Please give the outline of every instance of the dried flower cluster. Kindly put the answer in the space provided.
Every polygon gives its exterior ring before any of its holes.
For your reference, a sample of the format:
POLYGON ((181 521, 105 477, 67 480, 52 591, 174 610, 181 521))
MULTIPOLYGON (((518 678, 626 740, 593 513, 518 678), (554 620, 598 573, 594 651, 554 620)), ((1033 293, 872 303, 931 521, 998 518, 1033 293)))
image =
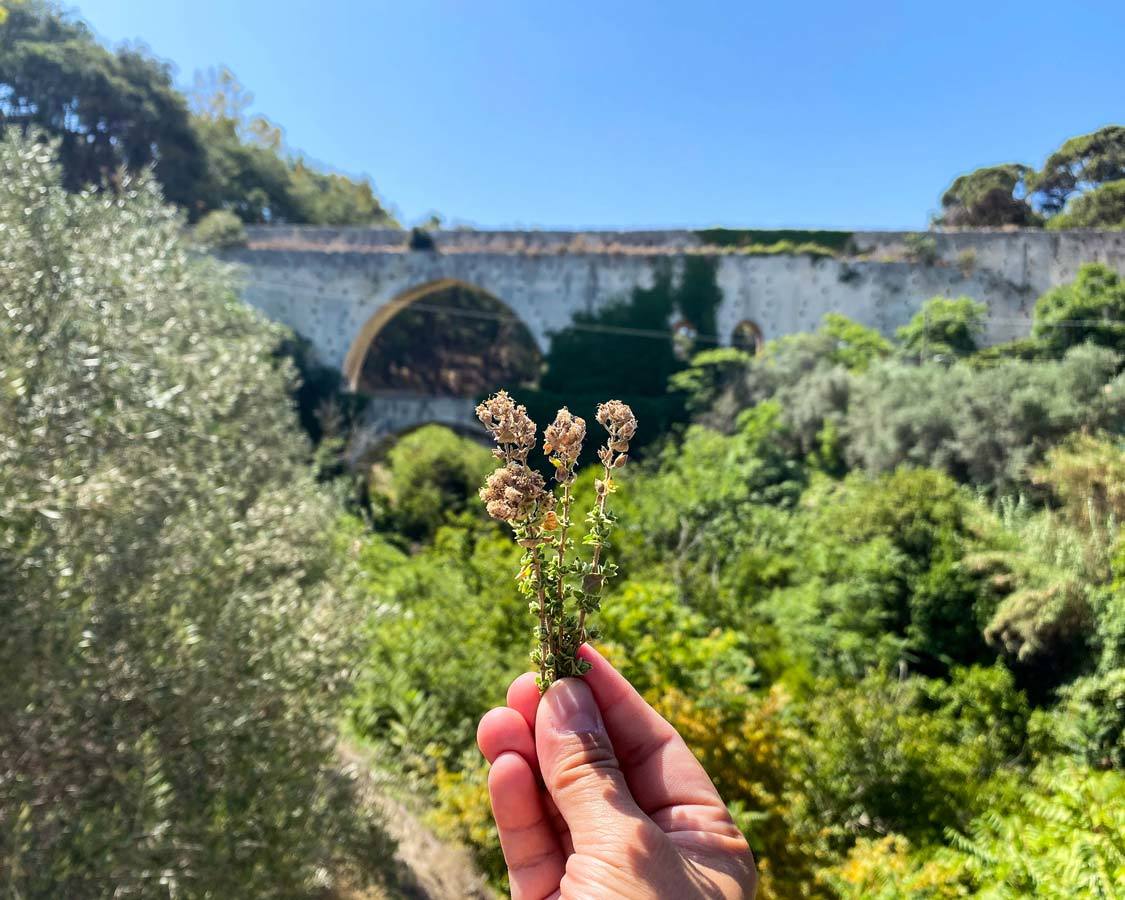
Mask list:
POLYGON ((528 455, 535 445, 536 426, 521 406, 502 390, 477 407, 477 416, 496 441, 495 456, 504 463, 489 476, 480 493, 491 517, 508 522, 524 552, 518 577, 521 590, 529 599, 531 613, 539 620, 533 630, 535 645, 532 656, 541 691, 560 678, 582 675, 590 666, 576 655, 581 644, 592 636, 586 622, 589 613, 597 611, 605 581, 616 573, 616 567, 602 558, 614 520, 606 508, 607 496, 615 490, 611 471, 624 465, 638 423, 629 406, 615 399, 599 405, 595 418, 608 431, 608 440, 597 452, 604 471, 595 483, 595 505, 587 517, 587 530, 582 543, 592 548, 589 561, 576 554, 571 529, 572 489, 586 431, 586 421, 563 408, 544 432, 543 450, 554 471, 555 489, 548 489, 543 477, 527 465, 528 455))

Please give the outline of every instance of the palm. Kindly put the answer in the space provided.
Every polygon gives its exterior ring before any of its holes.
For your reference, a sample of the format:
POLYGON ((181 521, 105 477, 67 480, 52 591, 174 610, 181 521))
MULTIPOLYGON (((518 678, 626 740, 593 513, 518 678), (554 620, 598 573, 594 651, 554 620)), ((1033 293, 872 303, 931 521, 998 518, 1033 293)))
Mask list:
POLYGON ((515 898, 588 897, 747 897, 753 895, 754 873, 750 851, 705 772, 678 735, 606 661, 586 646, 581 653, 594 665, 582 682, 569 681, 552 688, 541 704, 533 674, 521 676, 509 687, 508 706, 492 710, 482 719, 477 737, 482 751, 492 764, 488 785, 515 898))

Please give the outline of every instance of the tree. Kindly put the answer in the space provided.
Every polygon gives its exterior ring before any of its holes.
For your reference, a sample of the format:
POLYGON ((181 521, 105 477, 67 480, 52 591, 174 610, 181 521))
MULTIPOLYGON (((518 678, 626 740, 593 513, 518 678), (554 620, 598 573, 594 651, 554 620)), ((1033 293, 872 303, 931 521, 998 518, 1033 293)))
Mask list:
POLYGON ((873 472, 887 472, 905 464, 928 466, 945 470, 959 480, 995 493, 1029 489, 1030 469, 1039 463, 1048 449, 1073 432, 1085 428, 1115 431, 1125 426, 1125 379, 1115 376, 1123 357, 1104 348, 1075 346, 1063 359, 1039 362, 1005 360, 988 369, 976 369, 962 363, 946 366, 887 363, 878 366, 853 384, 843 437, 848 464, 873 472))
POLYGON ((124 178, 113 196, 67 193, 42 136, 19 137, 14 128, 0 145, 0 227, 4 235, 4 264, 0 269, 0 660, 0 865, 7 889, 19 896, 102 896, 108 887, 122 896, 308 896, 315 879, 367 854, 377 861, 388 849, 376 830, 355 815, 350 783, 335 766, 335 725, 359 628, 357 597, 349 585, 350 563, 332 539, 338 512, 315 488, 289 395, 291 371, 274 357, 282 332, 239 302, 218 263, 194 253, 184 239, 182 216, 163 204, 153 180, 124 178))
POLYGON ((1057 230, 1089 228, 1110 229, 1125 229, 1125 179, 1103 183, 1087 192, 1073 197, 1067 204, 1064 211, 1048 220, 1048 228, 1057 230))
POLYGON ((72 190, 114 179, 119 168, 127 167, 135 172, 152 163, 169 201, 190 205, 203 175, 203 151, 191 123, 185 99, 173 86, 170 67, 138 49, 123 48, 113 53, 100 45, 84 23, 74 20, 42 0, 8 6, 8 17, 0 26, 0 126, 37 127, 59 138, 58 150, 65 184, 72 190))
POLYGON ((836 341, 836 346, 831 355, 831 360, 854 372, 864 372, 877 360, 888 357, 892 351, 891 343, 874 329, 862 325, 839 313, 827 313, 823 319, 818 332, 836 341))
POLYGON ((936 224, 955 227, 996 227, 1008 225, 1027 226, 1039 224, 1036 216, 1024 197, 1026 180, 1033 170, 1029 167, 1018 163, 1009 163, 979 169, 958 177, 942 196, 942 213, 936 220, 936 224))
POLYGON ((438 425, 427 425, 402 438, 388 453, 385 469, 376 478, 373 503, 385 510, 382 523, 412 540, 430 539, 444 521, 467 511, 479 514, 483 511, 477 496, 478 488, 495 466, 491 453, 479 444, 438 425))
POLYGON ((904 354, 926 359, 964 357, 975 353, 979 348, 979 341, 985 329, 985 319, 988 309, 985 304, 976 302, 965 296, 954 299, 938 296, 927 300, 906 326, 896 332, 904 354))
POLYGON ((1125 179, 1125 126, 1111 125, 1094 132, 1069 139, 1048 158, 1042 170, 1028 179, 1028 186, 1041 208, 1050 215, 1060 212, 1072 196, 1095 188, 1103 184, 1125 179))
POLYGON ((1058 353, 1076 345, 1089 342, 1125 352, 1125 282, 1116 271, 1103 264, 1090 263, 1082 266, 1073 282, 1052 289, 1039 298, 1034 309, 1032 334, 1049 352, 1058 353))
POLYGON ((322 171, 301 157, 286 153, 282 130, 265 116, 249 113, 254 97, 228 68, 222 68, 197 75, 191 97, 193 126, 199 134, 206 159, 206 177, 191 211, 194 215, 210 209, 228 209, 248 223, 291 222, 323 225, 396 225, 375 195, 370 181, 322 171))
POLYGON ((262 116, 248 114, 252 98, 229 70, 222 69, 197 78, 191 104, 173 84, 171 67, 136 46, 112 51, 100 45, 87 25, 46 0, 7 4, 7 17, 0 19, 0 126, 36 127, 58 139, 65 184, 71 191, 116 180, 121 167, 136 172, 151 164, 168 200, 186 208, 193 221, 213 210, 231 210, 247 223, 290 222, 331 225, 396 224, 377 199, 371 182, 321 170, 307 160, 285 151, 281 129, 262 116))

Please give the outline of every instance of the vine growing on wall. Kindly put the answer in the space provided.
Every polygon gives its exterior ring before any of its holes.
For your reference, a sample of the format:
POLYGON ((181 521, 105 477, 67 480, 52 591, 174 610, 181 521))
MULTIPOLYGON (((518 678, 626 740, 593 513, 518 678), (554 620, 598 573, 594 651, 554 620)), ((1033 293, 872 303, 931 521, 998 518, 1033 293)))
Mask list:
POLYGON ((723 297, 717 281, 718 257, 687 256, 678 274, 669 262, 658 267, 651 288, 636 287, 627 297, 595 312, 575 313, 571 325, 553 334, 538 390, 523 392, 530 415, 548 420, 558 407, 589 408, 611 393, 632 406, 638 416, 653 426, 645 430, 647 441, 688 419, 682 395, 669 390, 670 377, 684 368, 693 352, 717 344, 717 313, 723 297))

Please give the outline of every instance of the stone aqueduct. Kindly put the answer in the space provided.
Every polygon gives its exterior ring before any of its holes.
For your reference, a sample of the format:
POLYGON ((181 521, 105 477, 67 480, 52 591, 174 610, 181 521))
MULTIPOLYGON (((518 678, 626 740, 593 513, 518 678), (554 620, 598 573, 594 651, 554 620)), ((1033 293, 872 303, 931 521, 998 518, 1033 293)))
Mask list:
MULTIPOLYGON (((411 250, 405 232, 395 230, 265 226, 249 229, 247 246, 223 254, 244 269, 244 300, 308 339, 322 363, 339 368, 354 388, 372 340, 399 312, 450 285, 470 286, 496 298, 525 324, 543 352, 553 333, 569 325, 575 312, 592 312, 653 282, 659 266, 676 265, 689 254, 718 253, 717 282, 724 296, 718 311, 718 342, 727 344, 741 323, 751 323, 766 339, 815 328, 825 313, 838 311, 889 335, 911 318, 925 299, 938 294, 971 296, 989 306, 988 340, 995 342, 1027 333, 1035 299, 1048 288, 1072 279, 1082 262, 1105 262, 1125 274, 1125 232, 986 231, 935 233, 929 260, 912 259, 908 232, 860 232, 851 236, 848 252, 831 258, 794 255, 723 253, 692 231, 577 232, 457 231, 433 232, 433 250, 411 250)), ((369 408, 368 441, 431 420, 465 428, 471 421, 471 401, 467 398, 388 394, 378 396, 369 408)))

